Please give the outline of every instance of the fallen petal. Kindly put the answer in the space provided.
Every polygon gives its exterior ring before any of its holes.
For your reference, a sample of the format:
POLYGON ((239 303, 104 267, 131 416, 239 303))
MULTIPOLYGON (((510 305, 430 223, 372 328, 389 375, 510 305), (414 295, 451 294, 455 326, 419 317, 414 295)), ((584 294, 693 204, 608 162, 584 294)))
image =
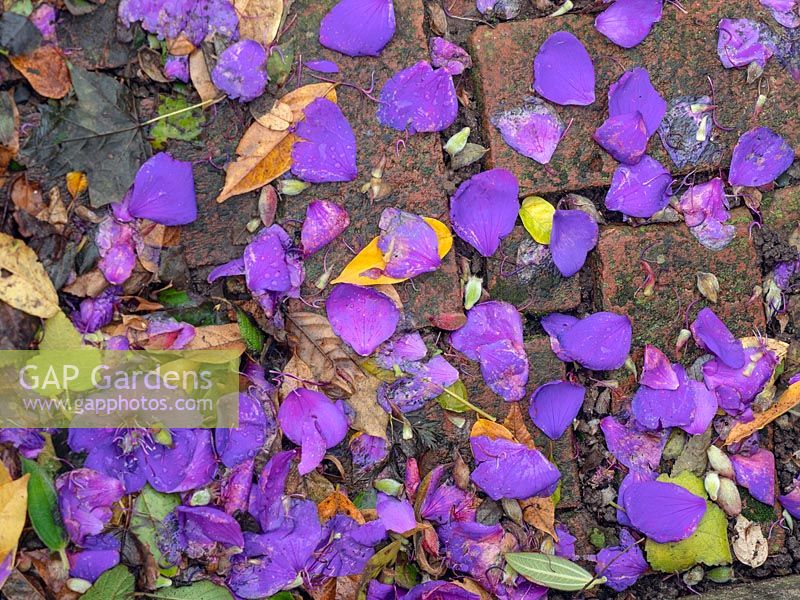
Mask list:
POLYGON ((312 183, 336 182, 351 181, 357 177, 356 152, 356 143, 352 128, 339 107, 326 98, 317 98, 304 109, 305 118, 297 126, 295 133, 301 140, 292 145, 292 172, 303 180, 312 183))
POLYGON ((536 426, 552 440, 558 440, 574 420, 582 407, 586 391, 582 385, 564 381, 554 381, 542 385, 532 394, 529 412, 531 419, 536 426))
POLYGON ((389 297, 373 289, 349 284, 337 284, 326 301, 326 312, 334 333, 347 343, 361 356, 368 356, 382 343, 389 339, 394 333, 400 318, 400 311, 389 297))
POLYGON ((304 257, 311 256, 339 236, 350 224, 349 216, 345 208, 333 202, 326 200, 315 200, 310 202, 306 210, 306 216, 301 229, 301 243, 304 257))
POLYGON ((595 75, 593 63, 583 44, 571 32, 559 31, 552 34, 540 47, 534 61, 534 90, 549 101, 564 105, 591 105, 595 99, 595 75))
POLYGON ((595 24, 596 29, 614 43, 624 48, 631 48, 642 42, 647 36, 655 23, 661 20, 663 0, 616 0, 610 7, 596 17, 595 24))
POLYGON ((378 56, 395 34, 395 14, 392 0, 340 0, 323 18, 320 25, 319 40, 323 46, 349 56, 378 56))
POLYGON ((755 187, 767 184, 772 182, 790 167, 794 159, 794 151, 785 139, 767 127, 757 127, 742 134, 733 150, 728 180, 731 185, 755 187))
POLYGON ((556 210, 553 217, 550 245, 553 261, 563 277, 570 277, 578 272, 583 266, 589 252, 596 246, 599 235, 599 227, 592 217, 584 211, 578 210, 556 210))
POLYGON ((559 116, 551 106, 540 99, 533 97, 528 97, 522 106, 499 113, 494 114, 491 118, 492 124, 498 128, 505 142, 512 148, 524 156, 531 158, 541 164, 549 163, 565 131, 565 127, 559 116))
POLYGON ((632 484, 626 491, 623 499, 625 511, 633 526, 653 540, 660 543, 680 541, 690 536, 697 528, 706 510, 706 500, 673 483, 649 481, 632 484))
POLYGON ((384 125, 400 131, 408 129, 409 133, 441 131, 453 123, 458 113, 458 103, 452 77, 445 69, 434 70, 428 62, 420 61, 414 65, 397 73, 387 81, 381 91, 380 98, 381 103, 377 112, 378 121, 384 125))
POLYGON ((605 199, 606 209, 619 211, 626 215, 633 217, 648 218, 666 206, 669 201, 669 190, 672 178, 669 172, 656 160, 646 154, 637 164, 633 165, 620 164, 615 171, 610 188, 605 199))

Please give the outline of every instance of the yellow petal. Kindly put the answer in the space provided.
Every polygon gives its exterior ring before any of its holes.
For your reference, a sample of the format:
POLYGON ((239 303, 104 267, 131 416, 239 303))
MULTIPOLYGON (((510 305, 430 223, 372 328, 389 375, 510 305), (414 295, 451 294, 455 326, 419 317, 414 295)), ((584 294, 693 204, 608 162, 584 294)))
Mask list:
MULTIPOLYGON (((362 274, 372 269, 383 270, 386 265, 378 245, 379 238, 375 237, 348 264, 337 278, 331 282, 332 284, 341 283, 348 283, 369 286, 383 284, 392 284, 401 282, 406 280, 382 276, 375 278, 368 277, 362 274)), ((424 217, 425 222, 433 228, 437 235, 438 241, 438 253, 441 259, 451 250, 453 243, 452 234, 445 224, 435 219, 424 217)))
POLYGON ((542 198, 537 196, 530 196, 525 198, 520 209, 519 213, 524 226, 536 242, 543 244, 549 244, 551 235, 552 225, 555 208, 548 202, 542 198))
POLYGON ((13 550, 17 545, 25 523, 27 511, 27 484, 29 476, 27 474, 19 479, 0 485, 0 522, 2 526, 0 530, 0 556, 4 556, 13 550))

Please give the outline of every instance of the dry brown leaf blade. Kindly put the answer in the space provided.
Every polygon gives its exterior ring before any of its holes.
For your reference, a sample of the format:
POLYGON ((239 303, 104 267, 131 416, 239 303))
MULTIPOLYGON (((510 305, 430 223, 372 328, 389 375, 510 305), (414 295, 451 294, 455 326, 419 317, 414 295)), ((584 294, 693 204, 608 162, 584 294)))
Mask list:
POLYGON ((45 97, 55 99, 61 99, 72 89, 72 85, 66 61, 60 50, 54 46, 41 46, 29 54, 9 57, 9 61, 25 78, 37 93, 45 97))
POLYGON ((517 441, 526 445, 531 448, 535 448, 534 441, 527 427, 524 422, 524 417, 518 403, 511 403, 509 411, 503 424, 513 435, 517 441))
POLYGON ((759 524, 750 521, 742 515, 739 515, 734 526, 734 533, 732 539, 732 548, 737 559, 744 564, 753 568, 757 568, 765 563, 768 556, 768 543, 759 524))
POLYGON ((745 423, 739 422, 731 429, 725 441, 725 445, 730 445, 738 442, 746 438, 756 431, 760 430, 799 404, 800 404, 800 383, 795 383, 789 387, 771 407, 764 411, 753 413, 753 420, 745 423))
POLYGON ((235 0, 233 4, 239 19, 239 32, 241 38, 255 40, 264 46, 268 46, 276 37, 280 27, 283 10, 283 0, 235 0))
POLYGON ((323 523, 337 514, 344 514, 349 516, 359 524, 363 524, 366 522, 364 517, 361 512, 346 495, 337 490, 329 495, 318 504, 318 511, 320 519, 323 523))
POLYGON ((531 526, 549 535, 556 541, 558 541, 558 536, 554 528, 555 522, 555 506, 552 497, 544 498, 531 498, 519 501, 521 507, 523 512, 523 519, 531 526))
POLYGON ((22 241, 0 232, 0 300, 26 313, 43 318, 50 318, 59 311, 57 293, 50 279, 35 252, 22 241))
POLYGON ((195 89, 203 102, 210 101, 218 97, 221 94, 212 81, 209 68, 204 54, 202 49, 196 49, 189 55, 189 65, 190 77, 195 89))
POLYGON ((372 375, 361 375, 356 379, 354 394, 347 400, 355 412, 355 416, 352 427, 369 435, 386 439, 386 430, 389 423, 389 415, 380 406, 377 401, 377 390, 382 382, 372 375))
POLYGON ((194 350, 229 350, 240 355, 244 353, 246 349, 246 345, 242 337, 238 323, 228 323, 230 324, 204 326, 195 328, 195 336, 184 348, 185 351, 194 350))

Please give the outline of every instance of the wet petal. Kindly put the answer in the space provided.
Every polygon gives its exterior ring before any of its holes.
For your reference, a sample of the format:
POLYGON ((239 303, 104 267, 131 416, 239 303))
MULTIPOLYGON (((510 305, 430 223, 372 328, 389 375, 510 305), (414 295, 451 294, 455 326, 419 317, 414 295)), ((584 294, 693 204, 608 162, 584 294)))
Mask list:
POLYGON ((578 560, 579 558, 576 552, 575 545, 577 538, 571 534, 569 530, 565 525, 557 524, 555 530, 558 536, 558 541, 555 542, 554 552, 556 556, 559 556, 568 560, 578 560))
POLYGON ((302 140, 295 143, 292 148, 292 172, 302 180, 313 183, 353 181, 357 176, 355 136, 349 123, 339 107, 326 98, 317 98, 304 109, 305 118, 297 125, 295 133, 302 140))
POLYGON ((523 335, 522 318, 514 306, 508 303, 499 301, 491 301, 478 304, 467 313, 467 321, 465 325, 451 334, 450 340, 453 347, 473 360, 479 360, 479 350, 482 346, 505 340, 511 340, 521 346, 523 345, 523 335))
POLYGON ((652 85, 648 71, 641 67, 637 67, 624 73, 615 83, 611 84, 608 94, 608 104, 609 116, 613 117, 637 112, 641 113, 645 125, 648 138, 656 132, 666 112, 667 104, 652 85))
POLYGON ((598 225, 590 215, 580 210, 556 210, 553 217, 550 245, 553 261, 561 274, 565 277, 569 277, 577 273, 584 265, 587 255, 597 244, 599 233, 598 225))
POLYGON ((564 354, 574 361, 591 370, 611 370, 621 367, 624 363, 630 351, 632 331, 630 321, 626 316, 608 312, 597 312, 577 321, 557 335, 558 342, 564 354))
POLYGON ((797 0, 760 0, 761 5, 769 9, 772 13, 774 19, 780 24, 787 28, 795 28, 800 27, 800 2, 797 0))
POLYGON ((376 506, 378 517, 385 526, 387 530, 402 534, 410 530, 414 529, 417 525, 413 506, 406 500, 397 499, 378 491, 376 506))
POLYGON ((395 32, 395 14, 392 0, 340 0, 325 16, 320 24, 319 41, 323 46, 349 56, 377 56, 392 38, 395 32))
POLYGON ((512 231, 515 224, 520 205, 518 200, 519 190, 518 182, 513 174, 503 169, 493 169, 475 175, 460 185, 450 203, 450 218, 455 232, 484 256, 489 257, 495 253, 502 239, 512 231))
POLYGON ((675 390, 665 389, 654 389, 644 385, 639 387, 632 400, 631 408, 637 422, 644 427, 651 430, 662 428, 689 426, 692 422, 695 411, 695 407, 685 370, 681 365, 675 364, 672 368, 678 379, 680 385, 675 390))
POLYGON ((503 340, 478 347, 478 355, 482 376, 488 387, 507 401, 519 401, 525 396, 525 387, 527 383, 529 366, 527 356, 522 346, 510 340, 503 340))
POLYGON ((570 362, 572 359, 561 347, 558 336, 580 320, 576 317, 557 313, 551 313, 540 320, 541 325, 550 338, 550 345, 552 350, 561 361, 570 362))
POLYGON ((313 560, 306 568, 311 577, 338 577, 360 575, 374 554, 374 546, 384 540, 386 536, 386 530, 381 521, 373 521, 360 525, 351 517, 339 514, 334 516, 325 523, 321 542, 316 551, 313 560))
POLYGON ((718 177, 707 182, 691 186, 681 196, 679 202, 679 208, 688 227, 694 227, 703 223, 706 219, 710 218, 723 223, 729 219, 729 215, 724 197, 724 182, 718 177))
POLYGON ((665 433, 656 434, 648 432, 641 432, 631 427, 632 422, 625 425, 612 416, 607 416, 601 420, 600 425, 604 435, 607 447, 617 460, 633 472, 644 473, 651 473, 657 470, 660 463, 662 451, 667 438, 665 433))
POLYGON ((471 437, 470 442, 477 466, 471 476, 473 482, 494 500, 505 498, 526 499, 532 497, 549 497, 556 489, 560 476, 558 469, 537 450, 506 439, 491 439, 485 436, 471 437))
POLYGON ((265 229, 261 230, 245 249, 243 259, 247 286, 254 293, 267 291, 276 292, 290 292, 294 290, 298 290, 304 276, 302 266, 298 268, 291 256, 292 242, 285 230, 278 225, 273 225, 265 229))
POLYGON ((561 437, 568 427, 570 427, 583 405, 586 389, 581 385, 565 381, 552 381, 541 386, 535 390, 532 396, 529 411, 531 419, 536 426, 552 440, 556 440, 561 437))
POLYGON ((752 187, 764 185, 772 182, 790 167, 794 159, 794 151, 787 141, 779 135, 767 127, 756 127, 743 134, 739 139, 733 151, 728 179, 730 184, 752 187))
POLYGON ((598 16, 595 21, 595 28, 606 37, 616 44, 624 48, 631 48, 642 42, 647 36, 655 23, 661 21, 662 9, 662 0, 616 0, 613 4, 598 16))
POLYGON ((79 545, 83 544, 87 536, 101 533, 106 524, 112 518, 112 505, 121 499, 125 493, 122 483, 116 479, 89 468, 79 468, 58 476, 55 481, 59 510, 66 530, 71 541, 79 545))
POLYGON ((387 439, 363 433, 358 433, 350 439, 349 446, 353 463, 359 470, 366 470, 376 465, 384 460, 388 455, 387 439))
POLYGON ((785 494, 778 497, 779 501, 785 510, 796 519, 800 519, 800 478, 796 478, 793 483, 791 489, 785 494))
POLYGON ((745 67, 753 61, 763 68, 767 61, 774 53, 774 45, 769 39, 766 28, 763 24, 747 19, 722 19, 719 23, 719 32, 717 48, 717 52, 724 67, 728 68, 745 67))
POLYGON ((214 85, 220 90, 224 92, 232 99, 237 99, 241 102, 248 102, 262 95, 267 83, 267 75, 265 67, 267 60, 267 54, 264 48, 257 42, 253 40, 242 40, 225 49, 220 55, 211 75, 214 85))
POLYGON ((382 343, 389 339, 394 333, 400 318, 400 312, 389 297, 373 289, 347 284, 337 284, 326 301, 326 312, 334 333, 346 342, 361 356, 368 356, 382 343))
POLYGON ((644 354, 644 362, 641 376, 640 377, 640 384, 656 390, 676 390, 679 385, 678 377, 669 360, 663 352, 654 346, 646 344, 644 354))
POLYGON ((648 218, 666 206, 669 201, 669 190, 672 178, 669 172, 656 160, 646 154, 636 165, 619 164, 612 178, 611 186, 605 198, 605 206, 610 210, 615 210, 632 217, 648 218))
POLYGON ((705 247, 715 251, 723 249, 734 239, 736 231, 736 226, 725 224, 709 216, 704 222, 697 226, 688 229, 696 239, 700 243, 705 247))
POLYGON ((121 543, 111 534, 101 534, 94 536, 90 536, 85 539, 81 549, 75 552, 68 552, 69 568, 70 577, 80 578, 93 583, 101 574, 119 564, 121 543))
POLYGON ((716 356, 726 365, 735 369, 743 367, 745 363, 745 354, 741 343, 730 331, 711 309, 706 307, 698 313, 690 328, 696 342, 699 347, 710 352, 716 356))
POLYGON ((601 549, 596 556, 595 574, 607 578, 606 585, 617 592, 621 592, 636 583, 639 577, 649 570, 649 565, 645 559, 641 549, 631 534, 624 528, 620 533, 620 545, 601 549))
POLYGON ((432 66, 438 68, 442 68, 452 75, 457 75, 461 73, 472 66, 472 61, 470 55, 462 48, 456 44, 441 37, 432 37, 430 40, 430 52, 432 66))
POLYGON ((339 73, 339 67, 335 62, 327 60, 316 60, 314 61, 308 61, 303 63, 303 66, 314 71, 324 73, 339 73))
POLYGON ((441 131, 453 123, 457 115, 458 103, 451 75, 444 69, 434 70, 428 62, 420 61, 414 65, 395 74, 382 88, 380 96, 381 103, 377 112, 378 121, 384 125, 400 131, 408 129, 410 133, 441 131))
POLYGON ((164 71, 164 75, 171 80, 178 80, 188 84, 190 78, 188 57, 184 56, 170 56, 165 60, 164 71))
POLYGON ((593 139, 602 147, 616 160, 622 163, 632 165, 638 163, 646 152, 648 137, 645 124, 641 113, 637 111, 610 117, 593 133, 593 139))
POLYGON ((706 501, 674 483, 652 481, 648 482, 635 483, 626 490, 623 501, 626 513, 634 527, 655 541, 661 543, 679 541, 689 537, 697 528, 706 510, 706 501))
POLYGON ((534 60, 534 90, 545 98, 557 104, 586 106, 593 103, 595 99, 595 75, 593 63, 583 44, 571 33, 564 31, 554 32, 541 46, 534 60))
POLYGON ((402 363, 422 360, 427 355, 427 349, 424 341, 421 335, 417 331, 397 336, 384 343, 378 350, 374 357, 379 366, 386 369, 393 369, 395 365, 401 366, 402 363))
POLYGON ((160 224, 171 226, 193 223, 197 217, 197 204, 191 163, 175 159, 167 152, 160 152, 149 159, 139 168, 130 193, 123 202, 129 215, 138 218, 145 218, 160 224))
POLYGON ((301 243, 304 257, 311 256, 339 236, 350 224, 349 216, 345 208, 333 202, 326 200, 314 200, 307 206, 306 216, 301 229, 301 243))
POLYGON ((565 131, 564 125, 557 113, 550 105, 540 99, 533 97, 528 97, 522 106, 494 114, 491 118, 492 124, 497 127, 506 143, 512 148, 524 156, 531 158, 541 164, 549 163, 565 131))
POLYGON ((719 399, 720 407, 732 415, 738 415, 746 410, 772 377, 776 367, 780 362, 776 354, 766 349, 757 347, 744 349, 745 362, 740 368, 735 369, 726 365, 718 357, 705 363, 702 369, 705 382, 709 389, 715 391, 719 399))
POLYGON ((420 216, 393 208, 386 208, 381 215, 379 226, 382 232, 378 241, 378 246, 382 253, 386 265, 383 271, 386 276, 401 279, 410 278, 425 273, 434 271, 442 264, 438 252, 438 240, 435 230, 420 216))
POLYGON ((737 483, 746 488, 755 499, 770 506, 775 503, 775 464, 773 452, 762 448, 750 456, 745 456, 741 454, 736 454, 731 456, 737 483))
POLYGON ((228 467, 233 467, 255 456, 267 439, 268 423, 266 415, 260 402, 248 393, 240 393, 238 398, 239 412, 239 426, 235 428, 217 428, 215 432, 215 445, 217 453, 222 463, 228 467))

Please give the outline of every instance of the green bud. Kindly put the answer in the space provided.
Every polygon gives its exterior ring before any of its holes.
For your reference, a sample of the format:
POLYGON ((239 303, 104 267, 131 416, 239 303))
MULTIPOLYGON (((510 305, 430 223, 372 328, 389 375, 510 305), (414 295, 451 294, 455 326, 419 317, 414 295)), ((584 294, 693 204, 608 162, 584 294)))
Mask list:
POLYGON ((374 487, 378 490, 386 494, 397 497, 403 488, 403 484, 393 479, 387 478, 385 479, 381 479, 374 482, 374 487))
POLYGON ((279 192, 284 195, 291 196, 298 195, 310 186, 308 183, 294 179, 284 179, 279 182, 278 185, 279 192))
POLYGON ((211 496, 210 492, 206 489, 200 489, 193 493, 190 499, 190 506, 204 506, 210 504, 211 500, 211 496))
POLYGON ((451 157, 453 157, 464 149, 471 131, 469 127, 465 127, 457 133, 452 136, 445 144, 444 149, 451 157))
POLYGON ((85 594, 92 585, 92 583, 86 580, 78 578, 71 578, 67 580, 66 585, 69 590, 75 592, 79 594, 85 594))
POLYGON ((475 276, 470 276, 466 283, 464 293, 464 308, 467 310, 471 309, 480 299, 482 292, 482 279, 475 276))
POLYGON ((728 566, 720 566, 712 569, 706 574, 709 580, 715 583, 726 583, 732 581, 734 577, 733 569, 728 566))
POLYGON ((709 496, 712 501, 716 501, 717 499, 720 486, 720 479, 719 475, 715 472, 709 472, 705 477, 704 481, 704 485, 705 489, 709 496))

